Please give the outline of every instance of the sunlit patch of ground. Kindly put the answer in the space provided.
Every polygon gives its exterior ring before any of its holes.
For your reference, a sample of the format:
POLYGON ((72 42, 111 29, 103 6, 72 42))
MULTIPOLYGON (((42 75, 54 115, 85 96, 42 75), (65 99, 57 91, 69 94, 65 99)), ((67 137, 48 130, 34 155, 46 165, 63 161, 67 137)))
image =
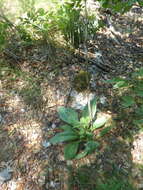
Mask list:
POLYGON ((143 164, 143 132, 141 132, 134 137, 133 148, 132 152, 133 158, 133 162, 137 163, 138 164, 143 164))
POLYGON ((143 132, 138 132, 140 133, 134 136, 133 147, 132 152, 131 152, 134 165, 132 169, 132 174, 134 178, 136 185, 139 188, 137 189, 142 189, 143 187, 143 132))
POLYGON ((0 83, 1 87, 0 94, 0 112, 2 119, 0 133, 0 148, 1 152, 0 163, 0 172, 8 166, 12 167, 12 179, 2 185, 2 190, 6 190, 22 189, 27 188, 31 190, 35 189, 39 190, 43 189, 44 184, 45 185, 50 188, 60 187, 61 183, 60 178, 64 181, 60 174, 63 172, 63 168, 59 164, 59 168, 57 167, 55 159, 55 154, 59 155, 59 151, 62 155, 61 148, 54 148, 48 147, 48 141, 51 136, 54 132, 54 123, 58 122, 60 121, 54 118, 55 110, 59 105, 63 105, 66 98, 66 89, 65 84, 68 83, 67 79, 63 76, 59 77, 56 83, 51 83, 51 86, 48 80, 41 81, 41 85, 37 84, 37 78, 33 78, 32 72, 23 73, 19 71, 19 75, 16 74, 18 70, 12 70, 8 68, 8 65, 4 64, 0 71, 2 75, 1 81, 0 83), (36 99, 39 92, 39 88, 41 92, 39 98, 41 99, 36 99), (53 130, 49 130, 50 127, 53 130), (58 89, 60 86, 61 90, 58 89))

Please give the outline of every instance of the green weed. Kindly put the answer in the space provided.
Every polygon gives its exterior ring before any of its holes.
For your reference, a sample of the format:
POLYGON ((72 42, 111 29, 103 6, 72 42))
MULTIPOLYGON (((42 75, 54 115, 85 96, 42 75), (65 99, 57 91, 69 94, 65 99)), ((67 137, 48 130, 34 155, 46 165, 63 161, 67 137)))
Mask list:
POLYGON ((57 134, 53 137, 49 141, 54 144, 62 142, 69 142, 65 146, 64 150, 64 154, 66 159, 72 159, 74 158, 79 159, 95 151, 99 146, 99 142, 95 141, 94 140, 94 134, 93 132, 99 128, 103 127, 107 120, 105 117, 102 117, 96 118, 96 114, 97 100, 95 97, 90 103, 85 106, 81 114, 80 120, 78 117, 78 113, 74 110, 70 108, 60 107, 58 110, 58 112, 60 119, 67 123, 67 124, 60 127, 63 131, 63 132, 57 134))

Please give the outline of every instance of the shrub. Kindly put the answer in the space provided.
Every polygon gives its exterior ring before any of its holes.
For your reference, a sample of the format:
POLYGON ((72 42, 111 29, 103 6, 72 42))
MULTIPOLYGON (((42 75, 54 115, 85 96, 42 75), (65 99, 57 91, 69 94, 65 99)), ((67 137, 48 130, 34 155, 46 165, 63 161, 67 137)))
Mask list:
POLYGON ((69 2, 66 2, 60 6, 59 10, 57 12, 57 24, 59 29, 62 33, 65 39, 68 43, 74 47, 78 48, 80 44, 84 42, 86 37, 86 31, 85 33, 86 29, 89 37, 90 36, 95 35, 96 31, 102 26, 102 22, 98 21, 94 13, 93 14, 85 15, 84 11, 85 7, 85 6, 82 0, 73 0, 69 2))
POLYGON ((51 13, 53 12, 48 12, 43 9, 44 8, 40 8, 37 10, 35 10, 27 12, 24 16, 19 18, 20 19, 20 23, 18 25, 19 32, 21 36, 21 39, 27 42, 34 40, 40 40, 46 42, 48 42, 54 39, 54 37, 53 39, 56 30, 56 26, 54 23, 54 19, 52 19, 53 14, 51 13))

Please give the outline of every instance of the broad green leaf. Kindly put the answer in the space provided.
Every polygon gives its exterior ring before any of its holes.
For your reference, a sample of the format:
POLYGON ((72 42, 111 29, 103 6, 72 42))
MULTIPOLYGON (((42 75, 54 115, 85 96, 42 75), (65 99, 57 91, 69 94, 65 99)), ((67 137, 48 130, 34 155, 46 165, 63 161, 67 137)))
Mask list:
POLYGON ((114 9, 114 11, 118 12, 122 11, 123 7, 123 3, 119 3, 119 2, 113 7, 114 9))
POLYGON ((122 99, 122 106, 125 107, 129 107, 133 105, 134 104, 135 104, 134 98, 131 96, 124 96, 122 99))
POLYGON ((114 89, 119 88, 128 87, 129 85, 128 81, 125 79, 117 77, 118 78, 114 78, 110 80, 104 81, 107 83, 115 84, 114 83, 116 84, 113 86, 114 89))
POLYGON ((137 87, 143 90, 143 81, 138 81, 138 83, 136 85, 137 87))
POLYGON ((135 120, 132 122, 136 125, 140 127, 143 127, 143 119, 139 120, 135 120))
POLYGON ((59 127, 65 131, 73 131, 74 132, 72 127, 68 125, 64 125, 59 127))
POLYGON ((114 78, 110 80, 104 81, 107 83, 114 83, 123 82, 121 81, 126 82, 128 81, 122 78, 117 77, 115 78, 114 78))
POLYGON ((101 137, 107 134, 112 128, 112 126, 110 126, 105 128, 100 132, 99 137, 101 137))
POLYGON ((99 117, 101 118, 97 118, 93 124, 92 129, 93 130, 97 129, 101 127, 106 123, 107 119, 104 117, 99 117))
POLYGON ((138 116, 143 116, 143 105, 140 106, 142 107, 137 108, 136 111, 135 111, 138 116))
POLYGON ((64 156, 66 160, 72 159, 75 158, 76 155, 78 150, 79 144, 78 140, 77 142, 72 142, 66 145, 64 149, 64 156))
MULTIPOLYGON (((97 101, 97 100, 98 99, 94 98, 90 101, 90 105, 92 117, 93 119, 96 113, 97 101)), ((89 114, 88 103, 84 108, 82 112, 82 117, 85 118, 90 118, 90 112, 89 114)))
POLYGON ((50 141, 53 145, 54 144, 67 141, 75 140, 79 138, 79 137, 75 132, 69 131, 64 131, 66 132, 59 133, 55 135, 55 136, 50 139, 50 141))
POLYGON ((113 87, 113 89, 121 88, 126 87, 130 86, 129 85, 127 82, 122 80, 122 81, 117 82, 113 87))
POLYGON ((74 110, 70 108, 61 107, 58 109, 58 113, 60 117, 60 119, 61 119, 67 123, 73 125, 75 125, 79 123, 78 118, 78 113, 74 110))
POLYGON ((137 88, 133 90, 135 91, 133 92, 135 92, 137 96, 142 97, 143 97, 143 90, 137 88))
POLYGON ((80 152, 82 153, 76 154, 78 155, 74 158, 76 159, 80 159, 84 157, 89 153, 85 150, 85 151, 80 152))
POLYGON ((133 90, 137 96, 143 97, 143 81, 138 80, 138 82, 137 80, 135 86, 133 90))
POLYGON ((96 148, 98 148, 100 144, 98 142, 94 141, 88 141, 86 144, 85 151, 89 154, 90 154, 94 152, 96 148))
POLYGON ((138 0, 139 5, 142 6, 143 6, 143 1, 142 0, 138 0))
POLYGON ((99 146, 99 143, 95 141, 88 141, 85 146, 85 150, 80 153, 74 158, 79 159, 80 159, 84 157, 88 154, 90 154, 94 152, 96 148, 100 147, 99 146))
POLYGON ((85 128, 81 127, 80 126, 79 132, 80 138, 84 138, 86 136, 86 132, 85 128))
POLYGON ((86 136, 88 140, 92 140, 94 135, 91 131, 91 129, 89 133, 87 130, 86 135, 86 136))
POLYGON ((84 126, 83 127, 88 125, 90 121, 90 118, 88 117, 83 117, 81 118, 80 119, 80 126, 84 126))
POLYGON ((143 77, 143 68, 140 69, 140 70, 133 73, 132 76, 135 77, 143 77))

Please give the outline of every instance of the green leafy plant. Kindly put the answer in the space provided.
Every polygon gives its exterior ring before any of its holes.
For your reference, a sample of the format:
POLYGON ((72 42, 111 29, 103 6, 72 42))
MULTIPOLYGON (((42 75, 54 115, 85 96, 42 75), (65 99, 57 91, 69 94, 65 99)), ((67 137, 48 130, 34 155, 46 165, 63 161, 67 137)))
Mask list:
POLYGON ((8 42, 9 30, 9 24, 7 22, 1 21, 0 22, 0 50, 1 50, 5 47, 8 42))
POLYGON ((132 73, 130 78, 116 78, 106 81, 113 84, 113 89, 117 90, 117 89, 121 90, 119 92, 122 97, 121 98, 121 104, 122 108, 127 109, 127 108, 131 108, 134 113, 135 119, 133 123, 136 125, 141 126, 143 126, 143 118, 142 120, 143 112, 143 68, 139 69, 141 70, 137 70, 137 71, 132 73))
POLYGON ((81 13, 82 9, 81 0, 80 1, 74 0, 70 1, 72 2, 66 2, 60 6, 60 7, 57 13, 57 24, 65 39, 68 42, 74 46, 77 47, 81 41, 82 41, 83 37, 82 27, 83 25, 81 21, 81 13))
POLYGON ((143 4, 142 0, 130 0, 126 1, 116 0, 98 0, 103 8, 107 8, 116 13, 124 13, 130 10, 134 4, 138 4, 139 6, 143 6, 143 4))
POLYGON ((63 132, 57 134, 49 140, 53 144, 54 144, 62 142, 67 142, 64 149, 64 153, 65 159, 75 159, 73 158, 79 159, 95 151, 99 146, 99 142, 94 140, 94 130, 99 129, 97 128, 103 127, 107 120, 105 117, 96 118, 97 106, 97 99, 95 98, 89 102, 90 103, 86 105, 82 111, 80 119, 79 120, 78 114, 76 111, 70 108, 61 107, 58 109, 58 113, 61 120, 63 120, 67 124, 60 127, 63 131, 63 132))
POLYGON ((56 21, 57 19, 57 25, 58 27, 68 44, 72 45, 73 47, 78 48, 80 44, 84 42, 86 33, 85 30, 87 30, 88 36, 95 35, 96 31, 102 26, 102 24, 99 20, 99 23, 98 20, 95 15, 90 13, 90 14, 85 16, 84 12, 85 6, 84 1, 80 0, 70 0, 72 1, 65 2, 60 6, 57 12, 56 21))
POLYGON ((52 11, 48 12, 43 9, 44 8, 40 8, 37 10, 34 9, 26 13, 25 14, 24 16, 19 18, 20 20, 20 21, 17 27, 22 40, 25 41, 29 42, 33 40, 40 40, 44 42, 49 42, 52 40, 53 40, 54 35, 57 30, 55 29, 57 28, 55 23, 54 22, 52 11))

